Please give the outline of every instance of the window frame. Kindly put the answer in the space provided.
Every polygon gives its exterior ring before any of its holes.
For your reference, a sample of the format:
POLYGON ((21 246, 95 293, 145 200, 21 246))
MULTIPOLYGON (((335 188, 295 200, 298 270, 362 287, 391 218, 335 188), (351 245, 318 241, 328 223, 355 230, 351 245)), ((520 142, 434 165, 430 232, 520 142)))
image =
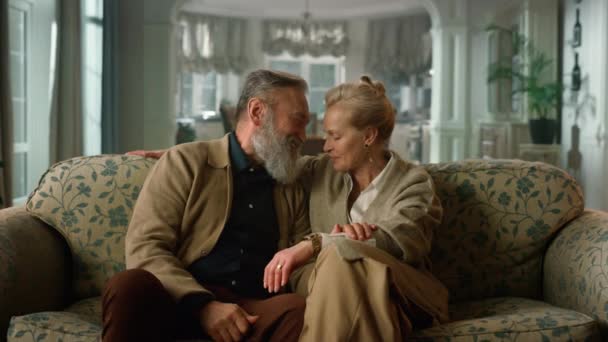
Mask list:
POLYGON ((205 73, 193 72, 182 70, 178 73, 177 108, 177 118, 195 118, 199 116, 205 117, 207 110, 203 109, 203 96, 196 96, 195 92, 201 91, 205 89, 212 89, 204 84, 206 82, 198 82, 196 79, 196 74, 203 75, 213 72, 216 78, 215 83, 215 103, 213 107, 213 111, 215 115, 219 115, 219 109, 224 93, 224 85, 226 81, 226 75, 212 70, 205 73), (190 99, 190 107, 192 108, 191 113, 184 112, 183 107, 184 79, 185 74, 191 74, 190 91, 192 95, 190 99), (198 97, 201 99, 199 109, 195 108, 195 98, 198 97))
MULTIPOLYGON (((273 55, 265 54, 265 67, 270 69, 273 62, 297 62, 301 63, 301 77, 309 84, 308 99, 311 91, 326 91, 339 84, 343 83, 345 79, 345 56, 336 57, 327 55, 315 57, 305 54, 297 57, 292 55, 287 52, 284 52, 279 55, 273 55), (313 64, 330 64, 335 65, 334 85, 327 87, 312 87, 310 81, 311 76, 310 71, 313 64)), ((323 118, 324 113, 315 113, 318 120, 323 118)))
MULTIPOLYGON (((13 165, 13 184, 15 183, 15 178, 19 176, 23 176, 26 187, 26 193, 22 196, 15 197, 15 189, 12 189, 12 195, 13 204, 17 205, 25 203, 29 194, 28 192, 30 180, 33 177, 31 168, 32 150, 31 138, 33 133, 31 115, 30 101, 29 100, 31 92, 31 72, 30 67, 32 63, 31 57, 32 24, 33 12, 33 8, 32 4, 24 0, 11 0, 9 3, 9 9, 21 11, 25 14, 24 26, 23 29, 24 33, 23 50, 23 56, 20 56, 24 68, 23 87, 23 96, 17 100, 11 92, 11 102, 18 100, 23 104, 25 118, 24 122, 25 126, 25 136, 23 141, 17 143, 13 138, 13 150, 12 154, 14 162, 13 165), (26 155, 25 160, 25 170, 24 175, 18 175, 14 169, 16 165, 16 155, 23 153, 26 155)), ((9 42, 9 57, 14 53, 10 49, 10 43, 9 42)), ((9 25, 9 38, 11 28, 9 25)), ((15 128, 13 123, 12 129, 15 128)))

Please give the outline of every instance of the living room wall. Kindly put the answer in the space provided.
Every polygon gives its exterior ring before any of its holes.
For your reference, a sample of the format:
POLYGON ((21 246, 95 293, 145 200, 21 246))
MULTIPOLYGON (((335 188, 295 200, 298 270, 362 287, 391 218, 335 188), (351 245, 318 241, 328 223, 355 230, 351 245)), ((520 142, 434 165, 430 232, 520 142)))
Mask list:
POLYGON ((564 33, 563 38, 563 82, 568 88, 564 93, 564 101, 562 131, 562 159, 571 174, 575 175, 583 188, 587 207, 608 210, 608 179, 605 174, 608 169, 608 157, 606 125, 608 121, 606 98, 608 91, 608 69, 606 63, 608 59, 608 28, 605 24, 608 20, 608 3, 604 0, 587 0, 579 3, 562 0, 564 33), (574 65, 574 52, 579 54, 579 62, 582 78, 581 90, 576 95, 568 89, 572 83, 571 72, 574 65), (582 45, 574 50, 570 45, 577 9, 580 9, 580 21, 582 25, 582 45), (581 154, 581 166, 577 169, 568 167, 568 158, 577 152, 581 154), (573 139, 572 128, 575 124, 580 130, 579 140, 573 139))

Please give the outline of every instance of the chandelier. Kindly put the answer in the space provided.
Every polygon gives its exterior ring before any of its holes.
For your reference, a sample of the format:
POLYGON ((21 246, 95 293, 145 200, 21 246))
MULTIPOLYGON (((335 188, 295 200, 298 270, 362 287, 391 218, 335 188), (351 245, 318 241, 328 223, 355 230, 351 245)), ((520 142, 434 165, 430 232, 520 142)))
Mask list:
POLYGON ((345 22, 324 20, 325 21, 316 21, 312 19, 309 0, 305 0, 303 12, 300 19, 294 20, 265 20, 264 51, 272 55, 276 55, 286 51, 295 56, 299 56, 303 54, 309 54, 316 57, 322 55, 326 55, 341 56, 345 54, 347 45, 346 30, 346 26, 345 22))

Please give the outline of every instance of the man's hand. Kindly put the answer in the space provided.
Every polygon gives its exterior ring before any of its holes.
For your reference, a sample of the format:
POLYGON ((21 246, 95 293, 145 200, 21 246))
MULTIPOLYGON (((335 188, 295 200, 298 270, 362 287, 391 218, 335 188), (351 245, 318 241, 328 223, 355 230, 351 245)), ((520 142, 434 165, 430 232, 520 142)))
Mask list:
POLYGON ((355 240, 364 241, 370 239, 372 236, 373 231, 377 230, 377 225, 365 223, 356 223, 340 225, 338 224, 334 225, 333 229, 330 234, 345 233, 348 238, 355 240))
POLYGON ((313 256, 313 251, 312 242, 308 240, 305 240, 292 247, 282 250, 276 253, 273 258, 268 264, 265 269, 263 281, 264 288, 268 290, 269 293, 275 293, 279 291, 281 287, 286 285, 292 271, 302 265, 313 256))
POLYGON ((147 158, 153 158, 158 159, 167 151, 165 150, 133 150, 135 151, 131 151, 124 153, 127 155, 132 155, 139 156, 147 158))
POLYGON ((201 325, 204 331, 215 341, 229 342, 242 340, 250 330, 250 326, 256 322, 259 316, 251 316, 236 304, 224 303, 217 301, 211 301, 201 309, 199 317, 201 325))

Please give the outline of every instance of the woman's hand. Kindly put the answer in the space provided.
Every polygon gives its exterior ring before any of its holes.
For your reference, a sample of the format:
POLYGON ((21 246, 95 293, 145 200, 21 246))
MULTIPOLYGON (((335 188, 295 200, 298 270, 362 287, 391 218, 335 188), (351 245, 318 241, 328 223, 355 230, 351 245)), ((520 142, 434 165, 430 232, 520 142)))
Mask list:
POLYGON ((281 287, 286 285, 292 271, 302 265, 313 256, 313 251, 312 242, 308 240, 304 240, 296 245, 286 249, 284 249, 276 253, 273 258, 268 264, 265 269, 263 281, 264 288, 268 290, 269 293, 275 293, 279 291, 281 287))
POLYGON ((378 229, 376 225, 362 222, 363 223, 355 223, 340 225, 338 224, 334 225, 331 233, 334 234, 341 233, 345 233, 348 238, 355 240, 364 241, 370 239, 374 230, 378 229))

